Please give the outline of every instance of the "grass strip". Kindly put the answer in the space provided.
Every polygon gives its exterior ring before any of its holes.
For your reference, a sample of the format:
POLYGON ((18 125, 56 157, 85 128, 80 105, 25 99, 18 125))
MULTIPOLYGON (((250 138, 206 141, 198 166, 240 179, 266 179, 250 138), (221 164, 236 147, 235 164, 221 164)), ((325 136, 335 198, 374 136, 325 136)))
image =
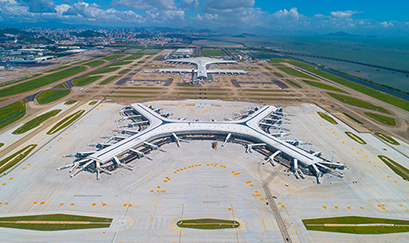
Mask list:
POLYGON ((118 77, 120 76, 112 76, 110 77, 109 77, 101 82, 100 81, 99 85, 103 85, 107 84, 118 77))
POLYGON ((276 72, 272 72, 275 73, 273 74, 279 77, 285 77, 281 74, 276 72))
POLYGON ((336 125, 338 124, 333 118, 326 114, 322 112, 317 112, 320 117, 326 120, 332 124, 336 125))
POLYGON ((120 61, 122 62, 117 62, 107 65, 106 67, 118 66, 127 65, 133 62, 131 61, 120 61))
POLYGON ((205 218, 203 219, 186 219, 180 220, 176 223, 178 227, 182 228, 203 229, 208 229, 206 230, 215 229, 226 229, 230 228, 231 229, 240 227, 240 223, 237 221, 233 220, 213 219, 209 218, 205 218))
POLYGON ((120 87, 119 90, 124 89, 132 89, 130 90, 136 89, 134 90, 143 89, 154 89, 161 90, 164 88, 158 87, 120 87))
POLYGON ((348 96, 338 94, 327 92, 328 95, 344 103, 359 107, 363 108, 380 112, 388 114, 390 114, 387 110, 381 107, 377 106, 374 105, 368 102, 361 100, 348 96))
POLYGON ((45 76, 28 81, 27 82, 10 87, 0 90, 0 97, 3 97, 21 93, 35 89, 46 85, 57 81, 68 77, 79 73, 85 70, 85 67, 81 66, 76 66, 78 67, 74 67, 58 72, 45 76))
POLYGON ((92 61, 84 64, 85 65, 92 67, 90 68, 96 67, 105 63, 104 61, 100 60, 94 60, 96 61, 92 61))
POLYGON ((26 132, 38 126, 43 122, 52 117, 58 114, 61 110, 62 109, 57 109, 43 114, 33 119, 21 126, 12 133, 13 134, 21 134, 26 132))
POLYGON ((409 112, 409 101, 404 100, 394 96, 363 85, 337 76, 318 69, 315 67, 305 63, 298 61, 290 59, 282 59, 281 61, 287 62, 291 64, 299 67, 305 70, 313 73, 322 77, 350 88, 365 94, 372 97, 390 104, 405 110, 409 112))
POLYGON ((102 75, 97 75, 99 76, 94 76, 82 78, 76 79, 73 81, 74 85, 79 86, 84 86, 93 82, 103 77, 102 75))
POLYGON ((360 144, 364 144, 363 145, 367 144, 366 141, 361 138, 357 135, 351 132, 348 131, 344 133, 346 134, 346 135, 355 141, 360 144))
POLYGON ((21 100, 1 108, 0 109, 0 129, 18 120, 23 117, 26 113, 26 112, 25 99, 21 100))
POLYGON ((127 98, 136 99, 140 99, 142 98, 147 99, 147 98, 151 99, 158 98, 155 96, 118 96, 114 95, 112 96, 108 96, 111 98, 127 98))
POLYGON ((0 174, 3 173, 23 159, 38 145, 36 144, 31 144, 13 154, 4 159, 0 161, 0 174))
POLYGON ((115 94, 160 94, 159 91, 117 91, 115 92, 113 93, 115 94))
POLYGON ((4 143, 0 143, 0 149, 3 145, 4 147, 4 143))
POLYGON ((123 69, 125 70, 121 70, 118 74, 124 74, 128 73, 131 69, 123 69))
POLYGON ((37 100, 39 104, 44 104, 52 102, 62 98, 70 94, 70 91, 68 90, 46 90, 38 95, 37 100))
POLYGON ((265 69, 266 67, 266 69, 271 71, 272 69, 271 68, 266 66, 265 69))
POLYGON ((394 145, 400 145, 400 143, 391 137, 383 134, 381 133, 374 133, 374 135, 375 135, 386 142, 391 144, 394 145))
POLYGON ((409 169, 405 167, 393 160, 388 157, 383 155, 379 155, 378 158, 382 160, 385 164, 404 180, 408 180, 409 178, 409 169))
POLYGON ((110 55, 103 58, 104 59, 108 61, 112 61, 119 58, 128 55, 124 53, 116 53, 111 55, 110 55))
POLYGON ((221 56, 226 56, 226 54, 221 50, 205 49, 201 49, 200 54, 200 56, 204 57, 221 56))
POLYGON ((66 117, 60 121, 49 130, 46 134, 50 135, 55 133, 61 130, 69 125, 82 116, 85 111, 86 110, 80 110, 66 117))
POLYGON ((285 80, 290 83, 292 85, 299 88, 304 88, 302 86, 295 82, 291 80, 287 79, 285 80))
POLYGON ((41 75, 42 74, 37 74, 33 75, 23 78, 16 80, 8 81, 0 84, 0 87, 12 84, 19 82, 24 81, 28 79, 34 78, 41 75))
POLYGON ((311 81, 305 80, 301 80, 305 83, 309 85, 323 89, 330 90, 343 93, 349 94, 349 93, 345 91, 327 84, 318 82, 311 81))
POLYGON ((94 105, 99 101, 92 101, 87 105, 94 105))
POLYGON ((99 228, 106 228, 110 227, 113 218, 105 218, 85 216, 76 215, 60 214, 47 214, 45 215, 32 215, 26 216, 4 217, 0 217, 0 227, 15 228, 24 229, 45 231, 66 230, 82 229, 99 228))
POLYGON ((277 68, 284 72, 290 75, 302 78, 313 79, 313 80, 317 80, 317 79, 313 77, 301 72, 289 67, 279 67, 277 68))
POLYGON ((378 114, 367 112, 364 113, 364 114, 381 123, 390 126, 395 126, 396 124, 396 122, 394 118, 378 114))
POLYGON ((68 66, 69 65, 65 66, 61 66, 57 68, 52 69, 44 72, 44 73, 48 73, 56 71, 67 68, 68 66))
POLYGON ((71 100, 67 101, 63 104, 65 105, 69 105, 73 104, 77 102, 77 100, 71 100))
POLYGON ((352 120, 359 124, 364 124, 364 123, 352 116, 347 113, 343 112, 343 114, 352 120))
POLYGON ((68 88, 66 84, 64 83, 54 86, 54 88, 68 88))
POLYGON ((332 232, 342 233, 359 234, 385 234, 390 233, 409 232, 409 221, 405 220, 400 220, 380 218, 365 217, 355 216, 344 216, 342 217, 324 218, 310 219, 306 219, 302 220, 307 230, 323 231, 332 232))
POLYGON ((281 90, 269 89, 242 89, 242 91, 253 92, 284 92, 284 91, 280 89, 281 90))
POLYGON ((106 73, 113 72, 121 68, 122 67, 110 67, 108 68, 104 68, 93 71, 88 73, 87 75, 91 75, 100 74, 106 73))

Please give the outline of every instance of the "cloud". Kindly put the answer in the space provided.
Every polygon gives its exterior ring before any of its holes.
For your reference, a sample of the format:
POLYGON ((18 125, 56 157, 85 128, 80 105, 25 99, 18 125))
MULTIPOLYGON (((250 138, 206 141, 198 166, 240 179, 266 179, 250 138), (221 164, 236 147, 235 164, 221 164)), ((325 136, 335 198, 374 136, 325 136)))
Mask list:
POLYGON ((110 5, 117 6, 128 7, 132 9, 139 9, 137 10, 145 9, 150 9, 154 8, 159 9, 176 9, 176 8, 174 0, 148 0, 150 1, 144 0, 113 0, 110 5))
POLYGON ((391 22, 383 21, 385 22, 381 22, 380 24, 381 26, 386 28, 394 26, 395 25, 391 22))
POLYGON ((273 14, 274 17, 280 19, 295 20, 299 20, 301 15, 298 12, 297 8, 291 8, 290 11, 285 10, 287 9, 277 11, 277 12, 273 14))
MULTIPOLYGON (((24 6, 28 6, 31 13, 46 13, 55 12, 55 6, 53 1, 51 0, 17 0, 18 3, 24 6)), ((14 3, 17 1, 9 1, 14 3)))
POLYGON ((238 9, 246 8, 250 8, 254 5, 255 1, 253 0, 205 0, 204 4, 204 8, 211 11, 211 10, 218 11, 230 11, 238 9))
POLYGON ((345 11, 335 11, 330 13, 332 17, 341 18, 349 18, 353 15, 359 13, 363 13, 361 12, 349 10, 345 11))

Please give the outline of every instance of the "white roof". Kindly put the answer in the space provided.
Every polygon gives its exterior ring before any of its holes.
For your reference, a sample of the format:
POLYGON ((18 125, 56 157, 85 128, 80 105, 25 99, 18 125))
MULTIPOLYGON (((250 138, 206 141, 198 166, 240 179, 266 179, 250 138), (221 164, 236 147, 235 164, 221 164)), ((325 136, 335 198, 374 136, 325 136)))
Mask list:
POLYGON ((197 78, 202 77, 207 78, 207 73, 211 73, 213 71, 211 70, 207 70, 206 66, 212 64, 238 64, 238 62, 230 60, 212 59, 213 58, 201 57, 198 57, 194 58, 190 58, 174 59, 170 59, 165 62, 171 62, 185 64, 191 64, 196 65, 197 69, 196 71, 197 73, 197 78))

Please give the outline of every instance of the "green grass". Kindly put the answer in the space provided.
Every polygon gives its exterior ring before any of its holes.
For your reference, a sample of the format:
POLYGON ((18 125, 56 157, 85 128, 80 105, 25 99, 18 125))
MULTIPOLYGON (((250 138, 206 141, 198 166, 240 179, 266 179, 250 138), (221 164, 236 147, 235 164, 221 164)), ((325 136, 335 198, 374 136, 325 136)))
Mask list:
POLYGON ((317 112, 320 117, 326 120, 332 124, 334 124, 334 125, 338 124, 333 118, 322 112, 317 112))
POLYGON ((58 72, 45 76, 28 81, 24 83, 18 84, 17 85, 0 90, 0 97, 3 97, 17 94, 32 90, 49 84, 57 81, 71 76, 79 73, 85 70, 85 67, 81 66, 77 67, 74 67, 58 72))
POLYGON ((65 105, 69 105, 73 104, 77 102, 77 100, 71 100, 67 101, 63 104, 65 105))
POLYGON ((90 75, 101 74, 106 73, 113 72, 121 68, 122 67, 112 67, 108 68, 104 68, 90 72, 86 75, 90 75))
POLYGON ((364 144, 363 145, 367 144, 366 141, 361 138, 357 135, 351 132, 347 132, 349 131, 345 132, 346 135, 355 141, 360 144, 364 144))
POLYGON ((309 85, 323 89, 331 90, 334 91, 338 92, 347 93, 347 94, 349 93, 345 91, 327 84, 318 82, 311 81, 305 80, 301 80, 305 83, 309 85))
POLYGON ((332 93, 328 92, 327 94, 336 99, 344 103, 359 107, 363 108, 380 112, 388 114, 390 114, 387 110, 381 107, 377 106, 374 105, 368 102, 361 100, 348 96, 332 93))
POLYGON ((76 79, 72 82, 77 86, 84 86, 93 82, 103 77, 102 75, 97 75, 99 76, 94 76, 82 78, 76 79))
POLYGON ((243 89, 243 91, 252 92, 284 92, 283 90, 279 90, 265 89, 243 89))
POLYGON ((359 124, 364 124, 364 123, 352 116, 347 113, 343 112, 343 114, 352 120, 359 124))
POLYGON ((59 214, 46 214, 44 215, 32 215, 26 216, 4 217, 0 217, 0 227, 15 228, 33 230, 47 231, 64 230, 84 229, 99 228, 109 228, 112 222, 112 218, 107 218, 84 216, 77 215, 59 214), (71 222, 65 224, 63 222, 71 222))
POLYGON ((124 74, 128 73, 131 69, 123 69, 125 70, 121 70, 118 74, 124 74))
POLYGON ((0 161, 0 174, 3 173, 12 167, 27 156, 37 145, 38 144, 31 144, 13 154, 4 159, 0 161))
POLYGON ((64 83, 54 86, 54 88, 68 88, 66 84, 64 83))
POLYGON ((394 96, 382 92, 374 89, 343 78, 337 76, 317 69, 317 68, 308 64, 298 61, 290 59, 282 59, 281 61, 290 63, 303 69, 330 80, 350 88, 358 91, 372 97, 390 104, 405 110, 409 112, 409 101, 404 100, 394 96))
POLYGON ((21 100, 1 108, 0 109, 0 129, 18 120, 23 117, 26 113, 26 112, 25 99, 21 100))
POLYGON ((62 109, 57 109, 43 114, 33 119, 21 126, 12 133, 15 134, 21 134, 26 132, 38 126, 43 122, 52 117, 58 114, 61 110, 62 109))
POLYGON ((92 67, 90 68, 96 67, 105 63, 104 61, 100 60, 94 60, 96 61, 92 61, 84 64, 85 65, 92 67))
POLYGON ((48 73, 56 71, 67 68, 69 66, 60 66, 62 67, 55 68, 44 72, 44 73, 48 73))
POLYGON ((388 157, 383 155, 379 155, 378 158, 382 160, 385 164, 404 180, 408 180, 409 178, 409 169, 396 162, 388 157))
POLYGON ((87 105, 94 105, 98 103, 98 101, 92 101, 87 105))
POLYGON ((112 76, 110 77, 109 77, 101 82, 100 81, 99 85, 103 85, 107 84, 118 77, 120 76, 112 76))
POLYGON ((281 74, 276 72, 272 72, 275 73, 273 74, 279 77, 285 77, 281 74))
MULTIPOLYGON (((66 117, 60 121, 50 129, 47 133, 48 135, 53 134, 59 131, 68 126, 80 117, 82 116, 85 111, 86 110, 80 110, 66 117)), ((97 102, 96 100, 95 102, 97 102)))
POLYGON ((0 86, 0 87, 5 86, 19 82, 24 81, 28 79, 34 78, 41 75, 42 74, 36 74, 34 75, 33 75, 23 78, 16 80, 9 81, 1 83, 0 86))
POLYGON ((396 124, 396 122, 394 118, 378 114, 367 112, 364 113, 364 114, 381 123, 390 126, 395 126, 396 124))
POLYGON ((106 67, 117 66, 127 65, 133 62, 131 61, 120 61, 122 62, 118 62, 107 65, 106 67))
POLYGON ((291 80, 287 79, 285 80, 290 83, 292 85, 299 88, 304 88, 302 86, 295 82, 291 80))
POLYGON ((44 104, 52 102, 62 98, 70 94, 70 91, 68 90, 46 90, 38 95, 37 100, 39 104, 44 104))
POLYGON ((265 67, 266 69, 271 71, 272 69, 269 67, 265 67))
POLYGON ((209 218, 205 218, 203 219, 186 219, 180 220, 176 223, 178 227, 184 228, 201 229, 211 230, 214 229, 231 229, 240 227, 240 223, 234 220, 213 219, 209 218))
POLYGON ((121 60, 124 61, 130 60, 132 61, 136 59, 138 59, 142 57, 144 55, 140 54, 132 54, 132 55, 127 57, 121 60))
POLYGON ((129 96, 113 95, 108 96, 111 98, 123 98, 138 99, 153 99, 158 97, 155 96, 129 96))
POLYGON ((409 221, 405 220, 400 220, 380 218, 365 217, 355 216, 344 216, 342 217, 324 218, 310 219, 306 219, 302 220, 307 230, 323 231, 332 232, 342 233, 359 234, 383 234, 392 233, 409 232, 409 221), (355 224, 390 224, 395 226, 353 226, 355 224), (328 224, 332 224, 351 225, 351 226, 328 226, 328 224), (327 223, 327 226, 323 225, 327 223))
POLYGON ((226 54, 221 50, 205 49, 201 49, 200 54, 200 56, 204 57, 221 56, 226 56, 226 54))
POLYGON ((4 143, 0 143, 0 148, 4 146, 4 143))
POLYGON ((108 61, 112 61, 119 58, 128 55, 125 53, 116 53, 111 55, 110 55, 103 58, 104 59, 108 61))
POLYGON ((317 80, 317 79, 306 74, 289 67, 278 67, 278 69, 282 70, 282 71, 287 73, 287 74, 302 78, 312 79, 317 80))
POLYGON ((400 145, 400 143, 391 137, 383 134, 381 133, 374 133, 374 135, 375 135, 386 142, 391 144, 394 145, 400 145))

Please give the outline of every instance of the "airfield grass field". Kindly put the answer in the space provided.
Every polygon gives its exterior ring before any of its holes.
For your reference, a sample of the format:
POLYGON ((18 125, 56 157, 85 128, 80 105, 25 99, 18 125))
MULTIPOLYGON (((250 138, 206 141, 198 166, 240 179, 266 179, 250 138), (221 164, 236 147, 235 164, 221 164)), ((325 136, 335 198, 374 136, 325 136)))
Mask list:
POLYGON ((94 67, 96 67, 100 65, 104 64, 104 61, 100 60, 95 60, 87 63, 85 63, 83 64, 89 66, 93 68, 94 67))
POLYGON ((53 127, 46 133, 50 135, 51 135, 63 129, 68 126, 75 121, 84 114, 85 110, 80 110, 64 118, 60 121, 53 127))
POLYGON ((343 93, 348 93, 345 91, 340 89, 324 83, 317 82, 306 80, 301 80, 305 83, 309 85, 323 89, 334 91, 340 92, 343 93))
POLYGON ((11 104, 0 108, 0 128, 2 128, 18 120, 23 117, 26 113, 26 108, 24 99, 19 101, 11 104))
POLYGON ((351 132, 345 132, 345 134, 353 140, 360 144, 367 144, 362 138, 355 134, 351 132))
POLYGON ((359 234, 383 234, 405 232, 409 232, 409 221, 405 220, 399 220, 380 218, 365 217, 353 216, 347 216, 343 217, 326 218, 312 219, 306 219, 302 221, 308 230, 323 231, 344 233, 359 234))
POLYGON ((70 91, 68 90, 47 90, 43 92, 38 95, 37 100, 39 104, 44 104, 52 102, 62 98, 70 94, 70 91))
POLYGON ((222 50, 212 49, 202 49, 200 52, 200 56, 205 57, 209 57, 222 56, 226 56, 226 55, 222 50))
POLYGON ((104 68, 89 72, 88 74, 87 72, 87 75, 91 75, 102 74, 108 73, 116 71, 122 67, 107 67, 109 68, 104 68))
POLYGON ((29 145, 20 150, 6 158, 0 161, 0 174, 3 173, 14 166, 15 165, 22 160, 35 149, 37 145, 36 144, 32 144, 30 145, 29 145))
POLYGON ((104 85, 109 83, 113 80, 119 77, 120 76, 112 76, 110 77, 109 77, 105 79, 101 82, 100 81, 99 85, 104 85))
POLYGON ((317 112, 319 116, 332 124, 336 125, 337 124, 339 123, 333 119, 333 118, 326 114, 322 112, 317 112))
POLYGON ((79 73, 85 70, 85 67, 79 66, 75 67, 73 67, 62 71, 51 74, 34 79, 14 86, 3 89, 0 90, 0 97, 3 97, 17 94, 35 89, 57 81, 68 77, 79 73))
POLYGON ((374 133, 374 135, 375 135, 386 142, 391 144, 394 145, 400 145, 400 143, 391 137, 378 132, 374 133))
POLYGON ((13 130, 13 134, 21 134, 26 132, 38 126, 43 122, 52 117, 57 115, 61 110, 62 109, 56 109, 43 114, 35 118, 24 124, 14 131, 13 130))
POLYGON ((396 124, 396 122, 394 118, 378 114, 367 112, 364 113, 364 114, 379 122, 389 126, 395 126, 396 124))
POLYGON ((388 114, 391 114, 387 110, 381 107, 377 106, 365 101, 348 96, 332 93, 328 92, 327 94, 336 99, 344 103, 355 106, 363 108, 380 112, 388 114))
POLYGON ((77 86, 84 86, 91 83, 96 82, 94 81, 98 80, 103 77, 102 75, 98 75, 96 76, 85 77, 83 78, 76 79, 72 82, 77 86))
POLYGON ((284 72, 290 75, 295 76, 301 78, 311 79, 315 80, 317 79, 313 77, 296 70, 292 68, 288 67, 279 67, 277 68, 284 72))

